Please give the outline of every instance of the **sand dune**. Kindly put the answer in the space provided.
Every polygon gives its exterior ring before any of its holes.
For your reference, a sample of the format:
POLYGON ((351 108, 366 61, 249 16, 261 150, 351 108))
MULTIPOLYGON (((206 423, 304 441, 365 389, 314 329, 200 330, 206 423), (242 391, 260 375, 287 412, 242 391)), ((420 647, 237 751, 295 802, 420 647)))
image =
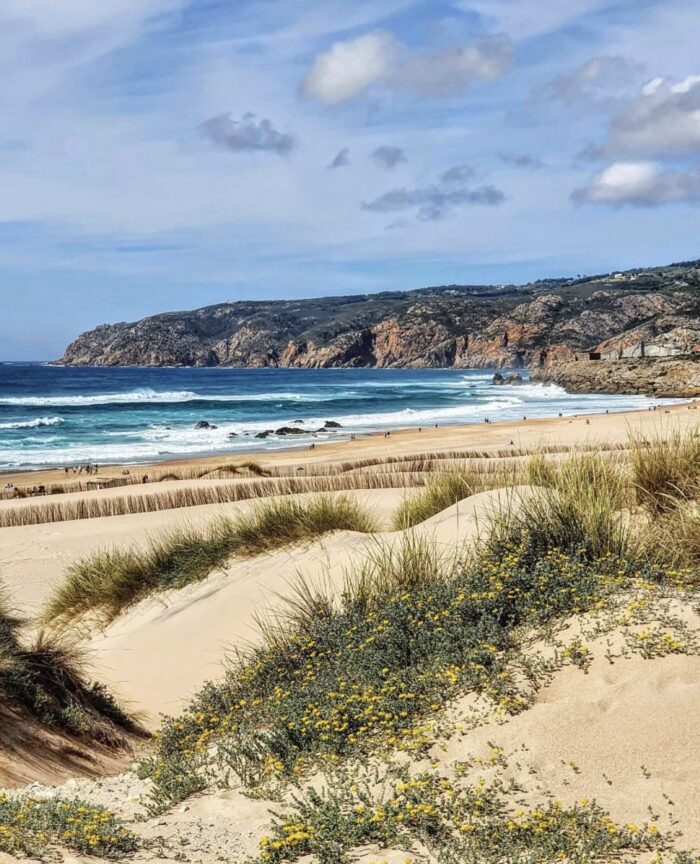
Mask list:
MULTIPOLYGON (((148 513, 105 517, 98 520, 81 520, 6 528, 0 529, 0 577, 6 586, 17 609, 29 615, 38 613, 50 592, 60 580, 69 565, 98 548, 125 547, 145 544, 150 537, 183 525, 201 528, 220 516, 232 516, 256 506, 254 499, 225 505, 213 504, 177 510, 167 510, 148 513)), ((365 490, 352 494, 358 502, 368 507, 383 524, 387 524, 405 493, 400 490, 365 490)), ((296 496, 300 501, 308 496, 296 496)))
MULTIPOLYGON (((250 559, 232 559, 227 566, 201 583, 144 600, 88 643, 97 677, 111 685, 128 702, 140 710, 148 712, 152 722, 159 712, 171 713, 181 707, 204 681, 221 674, 221 659, 225 651, 255 641, 257 634, 256 617, 281 606, 298 573, 311 582, 337 590, 342 586, 345 574, 361 565, 382 544, 399 544, 405 532, 386 532, 370 535, 347 532, 336 532, 310 544, 283 549, 250 559)), ((457 504, 422 524, 414 532, 449 551, 459 550, 475 538, 480 528, 486 525, 504 499, 504 492, 484 492, 457 504)), ((398 492, 392 497, 397 504, 402 494, 398 492)), ((388 503, 386 493, 382 493, 384 505, 388 503)))

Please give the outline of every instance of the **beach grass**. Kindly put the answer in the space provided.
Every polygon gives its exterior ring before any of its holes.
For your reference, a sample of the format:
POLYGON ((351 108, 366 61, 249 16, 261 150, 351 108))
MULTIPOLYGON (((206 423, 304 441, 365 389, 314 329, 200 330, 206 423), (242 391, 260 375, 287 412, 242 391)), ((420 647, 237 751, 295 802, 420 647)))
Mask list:
POLYGON ((100 550, 72 565, 63 581, 49 599, 43 618, 46 624, 66 624, 89 612, 96 613, 103 622, 110 622, 125 609, 151 594, 183 586, 203 579, 234 555, 250 556, 268 552, 286 545, 311 540, 331 531, 344 530, 368 533, 376 530, 376 523, 367 511, 347 496, 320 495, 301 501, 290 498, 279 498, 261 502, 233 519, 219 518, 206 529, 180 528, 153 539, 146 548, 100 550))
POLYGON ((414 526, 441 512, 460 501, 473 495, 483 487, 477 475, 468 471, 435 474, 419 493, 407 498, 398 508, 394 518, 394 530, 403 530, 414 526))
POLYGON ((666 433, 658 432, 651 436, 630 435, 630 454, 631 476, 638 503, 655 515, 675 510, 679 502, 700 498, 700 433, 697 429, 687 432, 672 430, 666 433))
POLYGON ((621 516, 620 511, 629 501, 629 488, 625 472, 620 466, 598 454, 569 455, 559 464, 542 463, 537 456, 528 466, 528 472, 535 488, 534 492, 518 497, 517 506, 507 507, 496 521, 489 542, 509 548, 515 545, 527 549, 528 556, 535 560, 555 549, 577 554, 591 560, 608 555, 620 557, 633 556, 634 537, 627 522, 621 516))

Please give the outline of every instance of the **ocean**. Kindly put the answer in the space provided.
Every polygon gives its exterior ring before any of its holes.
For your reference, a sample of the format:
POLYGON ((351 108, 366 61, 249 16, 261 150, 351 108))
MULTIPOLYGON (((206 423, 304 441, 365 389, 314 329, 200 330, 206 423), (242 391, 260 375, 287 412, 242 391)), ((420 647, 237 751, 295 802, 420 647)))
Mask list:
POLYGON ((134 463, 214 454, 301 447, 358 434, 404 427, 441 425, 539 417, 637 409, 659 402, 642 396, 569 395, 559 387, 527 383, 517 386, 492 386, 494 370, 292 369, 75 368, 11 362, 0 366, 0 470, 62 466, 88 463, 134 463), (293 425, 312 434, 276 435, 274 429, 293 425), (317 431, 329 420, 341 427, 317 431), (202 420, 218 428, 195 429, 202 420), (270 429, 274 433, 262 439, 255 436, 270 429))

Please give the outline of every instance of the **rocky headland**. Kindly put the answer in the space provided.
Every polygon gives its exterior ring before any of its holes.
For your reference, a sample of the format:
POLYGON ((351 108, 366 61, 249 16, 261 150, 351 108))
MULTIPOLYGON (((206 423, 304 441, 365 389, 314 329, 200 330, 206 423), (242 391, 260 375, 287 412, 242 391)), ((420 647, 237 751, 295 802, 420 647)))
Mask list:
POLYGON ((410 291, 289 301, 229 302, 190 311, 160 314, 131 323, 104 324, 76 338, 58 362, 62 365, 284 367, 534 368, 573 360, 577 353, 604 345, 606 352, 619 352, 644 340, 670 339, 686 343, 700 340, 700 261, 659 268, 574 279, 543 280, 520 286, 444 286, 410 291))
POLYGON ((542 368, 532 369, 530 379, 560 385, 570 392, 583 393, 622 394, 642 394, 663 397, 683 398, 700 396, 700 354, 686 357, 668 358, 644 358, 616 360, 597 360, 583 359, 549 364, 542 368))

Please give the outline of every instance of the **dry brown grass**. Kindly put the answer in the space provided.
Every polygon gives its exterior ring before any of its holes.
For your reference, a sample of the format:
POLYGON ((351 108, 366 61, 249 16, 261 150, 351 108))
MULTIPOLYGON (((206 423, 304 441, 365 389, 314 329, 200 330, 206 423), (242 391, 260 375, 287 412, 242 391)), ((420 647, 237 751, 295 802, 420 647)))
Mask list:
POLYGON ((85 499, 53 501, 42 499, 40 503, 30 503, 0 510, 0 528, 152 512, 212 504, 223 504, 245 500, 291 494, 413 487, 423 485, 427 479, 419 474, 388 474, 349 476, 269 478, 224 482, 214 485, 162 490, 136 495, 85 498, 85 499))

